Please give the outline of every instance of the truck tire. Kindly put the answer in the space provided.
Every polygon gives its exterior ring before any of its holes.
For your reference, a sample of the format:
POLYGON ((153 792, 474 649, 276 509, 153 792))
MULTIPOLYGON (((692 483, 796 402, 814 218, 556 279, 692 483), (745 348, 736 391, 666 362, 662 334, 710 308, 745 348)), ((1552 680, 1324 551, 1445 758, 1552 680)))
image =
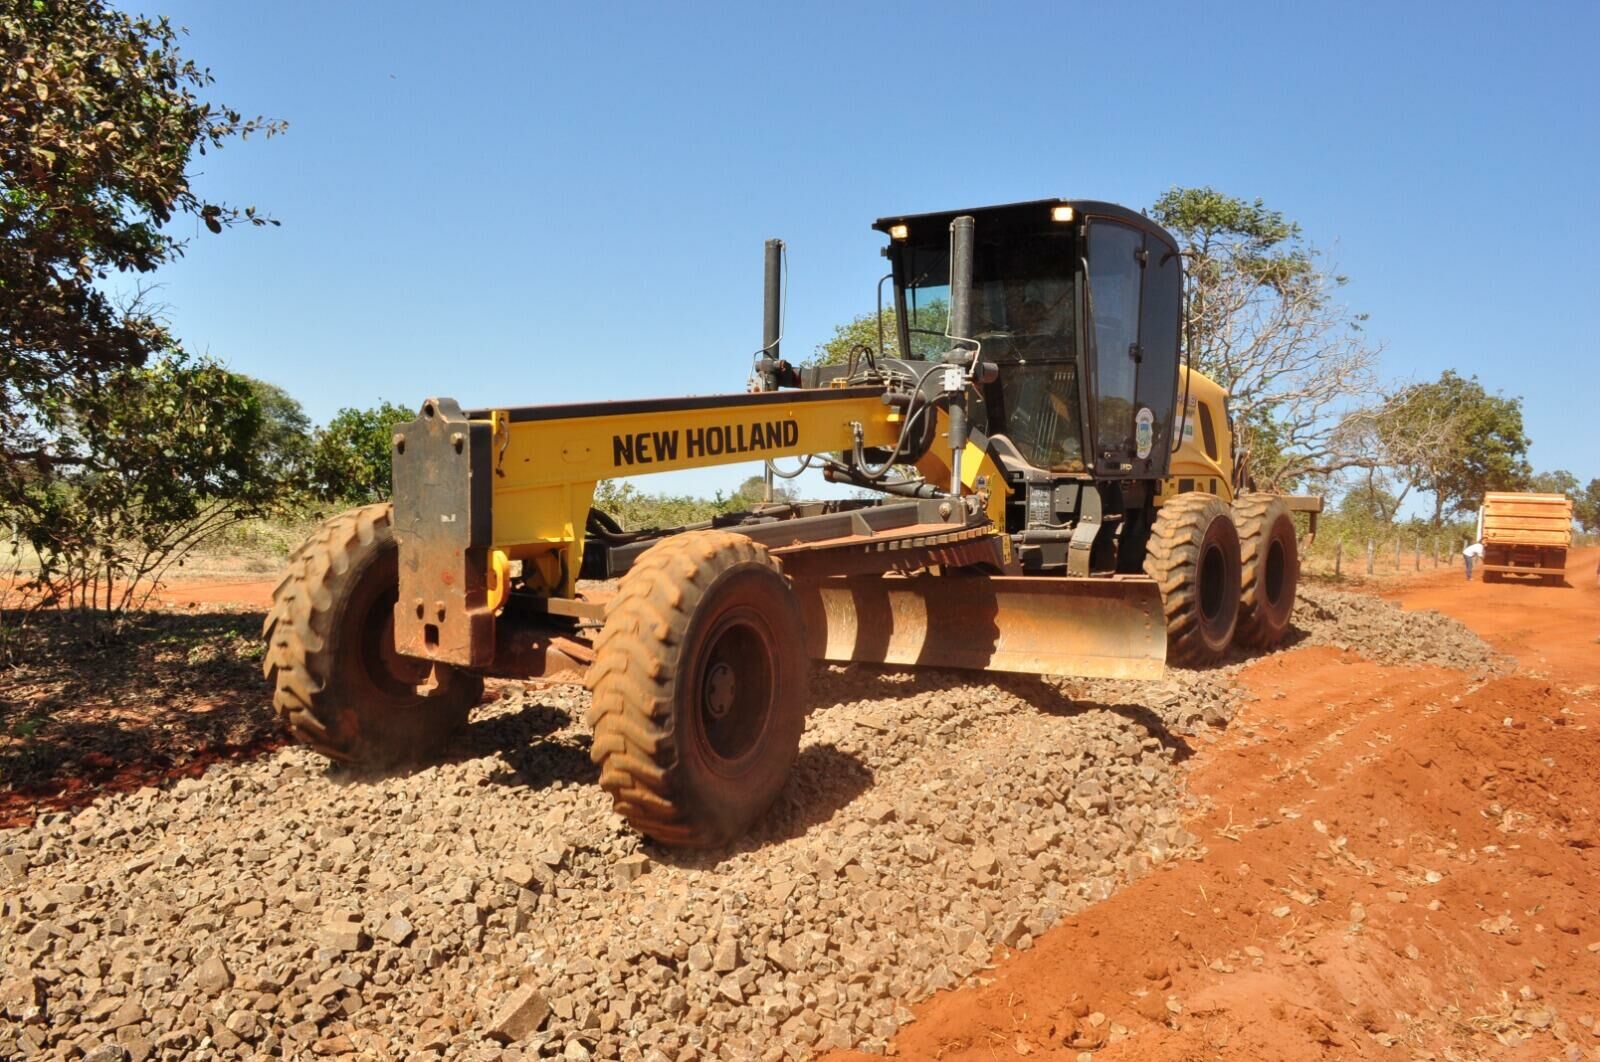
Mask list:
POLYGON ((1235 639, 1239 644, 1264 649, 1279 645, 1288 631, 1294 607, 1298 580, 1297 532, 1291 512, 1281 497, 1269 494, 1247 494, 1236 498, 1232 508, 1241 546, 1241 603, 1235 639))
POLYGON ((1178 495, 1161 506, 1151 533, 1143 568, 1161 589, 1168 633, 1168 663, 1191 667, 1206 666, 1220 661, 1231 647, 1240 607, 1240 541, 1227 504, 1213 495, 1195 492, 1178 495))
POLYGON ((589 718, 595 734, 591 754, 616 811, 647 837, 671 846, 714 849, 737 839, 770 807, 782 789, 798 752, 808 697, 809 668, 801 612, 792 590, 765 548, 731 531, 698 531, 669 537, 648 550, 623 578, 608 608, 587 679, 592 695, 589 718))
POLYGON ((262 632, 267 645, 262 670, 272 687, 274 711, 295 738, 337 762, 371 768, 388 768, 433 757, 462 726, 484 690, 482 676, 440 668, 439 688, 424 696, 417 689, 429 679, 431 665, 394 652, 393 615, 398 589, 398 546, 393 536, 390 504, 382 503, 352 510, 327 520, 290 558, 288 570, 276 589, 262 632))

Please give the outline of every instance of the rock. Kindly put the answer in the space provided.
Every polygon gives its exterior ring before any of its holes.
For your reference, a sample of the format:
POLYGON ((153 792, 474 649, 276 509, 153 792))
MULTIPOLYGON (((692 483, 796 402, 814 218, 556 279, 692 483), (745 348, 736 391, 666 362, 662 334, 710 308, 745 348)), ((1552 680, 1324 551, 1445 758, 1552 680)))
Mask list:
POLYGON ((696 943, 689 948, 687 956, 687 962, 690 969, 697 972, 705 972, 712 969, 714 958, 712 951, 708 946, 702 943, 696 943))
POLYGON ((378 931, 379 936, 395 945, 404 945, 414 933, 414 928, 410 921, 399 915, 395 915, 386 921, 378 931))
POLYGON ((635 881, 649 870, 651 862, 648 856, 640 853, 635 853, 621 858, 613 864, 613 877, 618 883, 629 884, 635 881))
POLYGON ((255 1012, 246 1010, 238 1010, 230 1014, 226 1022, 226 1028, 237 1036, 244 1040, 254 1040, 259 1033, 260 1027, 259 1018, 255 1012))
POLYGON ((23 853, 8 853, 0 857, 0 877, 7 881, 18 884, 26 882, 29 869, 29 858, 23 853))
POLYGON ((366 947, 369 941, 362 927, 359 914, 346 911, 336 911, 331 913, 319 932, 319 941, 335 951, 344 952, 358 951, 366 947))
POLYGON ((114 1030, 137 1024, 144 1021, 146 1017, 146 1013, 143 1007, 138 1001, 130 1000, 125 1002, 106 1019, 106 1026, 114 1030))
POLYGON ((538 880, 535 870, 531 865, 519 862, 506 865, 502 870, 501 874, 502 878, 511 884, 526 889, 532 888, 538 880))
POLYGON ((730 973, 740 966, 740 955, 738 942, 736 938, 727 938, 719 943, 713 960, 711 969, 718 973, 730 973))
POLYGON ((232 985, 233 979, 230 971, 219 956, 213 955, 202 963, 196 970, 195 979, 197 986, 209 995, 218 995, 232 985))
POLYGON ((1554 916, 1553 923, 1556 929, 1563 933, 1578 934, 1581 930, 1581 925, 1573 916, 1565 912, 1559 912, 1554 916))
POLYGON ((523 986, 510 994, 495 1012, 488 1029, 488 1034, 491 1038, 508 1043, 520 1042, 539 1029, 551 1012, 551 1008, 543 995, 532 986, 523 986))
POLYGON ((20 1023, 27 1024, 38 1022, 43 1019, 47 998, 45 983, 36 976, 26 974, 10 977, 0 984, 0 1013, 20 1023))

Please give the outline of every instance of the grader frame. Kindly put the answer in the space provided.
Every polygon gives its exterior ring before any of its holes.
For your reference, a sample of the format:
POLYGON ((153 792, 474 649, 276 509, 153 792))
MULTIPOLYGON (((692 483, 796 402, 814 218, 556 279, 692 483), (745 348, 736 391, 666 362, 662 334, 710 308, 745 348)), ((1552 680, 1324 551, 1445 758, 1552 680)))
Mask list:
MULTIPOLYGON (((698 398, 464 412, 450 399, 434 398, 394 436, 395 534, 401 544, 394 647, 406 657, 503 676, 581 678, 593 655, 583 629, 603 622, 603 604, 576 594, 584 566, 600 578, 620 578, 660 536, 589 535, 589 514, 597 481, 638 468, 662 471, 852 448, 896 446, 902 415, 883 387, 840 387, 698 398)), ((969 444, 961 475, 972 493, 961 498, 891 500, 880 504, 821 503, 773 505, 724 524, 778 556, 807 618, 805 651, 815 659, 1129 678, 1158 676, 1165 651, 1159 598, 1149 580, 1023 577, 997 520, 1003 514, 1005 483, 987 453, 969 444), (981 579, 906 574, 981 569, 981 579)))

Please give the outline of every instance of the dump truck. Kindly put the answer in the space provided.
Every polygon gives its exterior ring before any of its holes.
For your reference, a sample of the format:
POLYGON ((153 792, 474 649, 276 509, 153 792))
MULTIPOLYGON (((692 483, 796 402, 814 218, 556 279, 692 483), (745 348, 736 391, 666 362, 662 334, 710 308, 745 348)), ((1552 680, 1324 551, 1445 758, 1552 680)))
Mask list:
POLYGON ((1482 567, 1484 582, 1498 582, 1509 576, 1532 576, 1543 582, 1558 584, 1563 583, 1567 553, 1572 541, 1573 504, 1566 495, 1557 493, 1488 492, 1479 511, 1477 535, 1484 548, 1482 567))
POLYGON ((429 398, 393 436, 393 500, 331 518, 292 556, 265 623, 265 668, 278 714, 292 735, 336 761, 382 767, 438 753, 481 697, 486 677, 582 681, 591 691, 592 756, 617 811, 644 834, 664 844, 713 848, 740 836, 776 798, 799 751, 812 660, 977 669, 1044 675, 1155 678, 1168 662, 1206 666, 1237 645, 1275 646, 1290 626, 1299 569, 1293 510, 1321 504, 1255 492, 1227 429, 1226 393, 1180 356, 1184 262, 1172 236, 1144 215, 1104 202, 1055 199, 877 220, 892 274, 895 342, 859 346, 842 365, 800 366, 782 357, 782 241, 767 243, 762 336, 744 393, 559 405, 463 407, 447 397, 429 398), (754 461, 789 477, 808 467, 869 497, 760 505, 692 526, 627 528, 592 505, 597 483, 610 478, 754 461))

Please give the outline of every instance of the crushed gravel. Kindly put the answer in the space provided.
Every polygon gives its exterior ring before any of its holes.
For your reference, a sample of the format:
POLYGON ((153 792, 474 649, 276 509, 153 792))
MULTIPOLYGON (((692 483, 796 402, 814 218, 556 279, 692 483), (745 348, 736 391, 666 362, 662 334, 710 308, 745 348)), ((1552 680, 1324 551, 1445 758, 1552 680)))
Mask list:
MULTIPOLYGON (((881 1050, 920 998, 980 975, 999 952, 1027 948, 1048 926, 1197 845, 1184 825, 1180 762, 1191 751, 1185 735, 1233 715, 1232 666, 1206 671, 1172 671, 1160 682, 1076 681, 835 667, 816 669, 812 713, 795 773, 772 815, 732 851, 683 855, 644 842, 611 812, 587 755, 586 695, 579 687, 505 685, 442 763, 403 776, 352 776, 300 747, 210 769, 202 778, 105 798, 80 813, 46 813, 33 826, 0 833, 0 1057, 79 1056, 98 1060, 286 1055, 491 1059, 802 1059, 834 1045, 881 1050)), ((1486 666, 1493 654, 1455 624, 1310 587, 1299 615, 1308 637, 1390 659, 1486 666)))
POLYGON ((1505 669, 1506 661, 1482 639, 1459 621, 1434 611, 1404 611, 1396 604, 1368 595, 1338 591, 1323 586, 1302 584, 1299 589, 1293 623, 1307 642, 1351 650, 1386 664, 1427 664, 1480 673, 1505 669))

